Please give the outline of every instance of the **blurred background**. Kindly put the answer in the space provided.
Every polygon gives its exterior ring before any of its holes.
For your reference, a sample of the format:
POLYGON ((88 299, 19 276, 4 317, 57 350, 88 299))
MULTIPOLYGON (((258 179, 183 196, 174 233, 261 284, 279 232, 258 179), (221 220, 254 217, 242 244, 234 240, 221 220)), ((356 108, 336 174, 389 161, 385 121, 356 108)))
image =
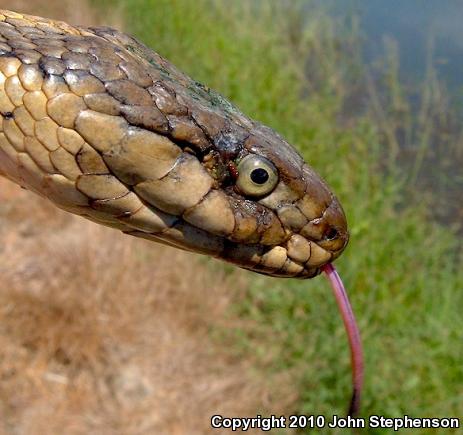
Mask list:
MULTIPOLYGON (((463 38, 460 19, 463 5, 455 0, 406 1, 346 0, 316 1, 200 0, 6 1, 0 0, 0 7, 86 25, 108 24, 133 34, 196 79, 221 92, 248 115, 278 130, 332 186, 345 208, 351 228, 351 243, 336 264, 351 296, 365 345, 366 373, 362 415, 380 414, 390 417, 461 417, 463 413, 463 200, 463 155, 462 118, 463 38)), ((258 276, 212 260, 132 238, 64 213, 5 180, 0 181, 0 434, 213 434, 209 426, 211 414, 238 416, 305 414, 344 415, 350 394, 350 360, 343 326, 327 283, 322 277, 308 281, 280 280, 258 276)), ((369 430, 375 435, 388 430, 369 430)))

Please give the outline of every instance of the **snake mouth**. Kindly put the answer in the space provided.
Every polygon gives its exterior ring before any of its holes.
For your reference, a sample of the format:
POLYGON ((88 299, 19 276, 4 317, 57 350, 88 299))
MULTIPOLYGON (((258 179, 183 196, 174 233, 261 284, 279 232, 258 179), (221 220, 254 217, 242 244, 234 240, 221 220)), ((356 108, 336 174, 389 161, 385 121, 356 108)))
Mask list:
POLYGON ((284 244, 275 247, 267 251, 259 263, 259 268, 267 269, 266 273, 273 276, 290 277, 305 279, 314 277, 320 273, 323 266, 333 261, 341 255, 347 245, 349 238, 346 217, 336 197, 332 196, 329 204, 320 216, 309 221, 298 231, 291 234, 284 244))
POLYGON ((260 245, 244 245, 228 243, 220 258, 248 270, 261 274, 277 277, 307 279, 317 276, 321 271, 321 267, 330 262, 339 254, 334 254, 322 248, 313 241, 309 241, 298 235, 294 235, 282 246, 267 247, 260 245))
MULTIPOLYGON (((347 224, 343 211, 335 197, 332 197, 330 202, 320 216, 309 221, 305 218, 305 223, 300 229, 288 226, 292 213, 285 214, 286 220, 277 217, 279 212, 270 215, 281 222, 281 231, 275 239, 270 239, 255 237, 260 234, 253 233, 242 240, 237 240, 228 234, 218 234, 211 231, 203 220, 197 222, 191 219, 191 224, 180 217, 169 216, 173 221, 164 219, 162 226, 159 222, 155 227, 149 225, 149 220, 142 225, 140 219, 124 220, 127 225, 132 225, 134 230, 124 231, 132 235, 145 238, 185 250, 208 255, 231 263, 248 270, 261 274, 277 277, 308 279, 317 276, 324 265, 333 261, 343 252, 348 240, 347 224), (192 223, 201 224, 203 228, 192 223)), ((293 204, 292 209, 297 210, 297 206, 293 204)))

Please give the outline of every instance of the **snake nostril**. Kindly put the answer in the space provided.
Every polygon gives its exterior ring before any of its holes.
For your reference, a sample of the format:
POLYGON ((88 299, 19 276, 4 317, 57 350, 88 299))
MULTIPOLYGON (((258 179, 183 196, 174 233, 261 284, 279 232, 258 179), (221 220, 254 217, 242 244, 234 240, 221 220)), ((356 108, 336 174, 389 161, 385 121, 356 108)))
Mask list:
POLYGON ((337 236, 339 235, 337 230, 335 228, 331 228, 325 233, 324 238, 324 239, 330 241, 334 240, 339 237, 337 236))

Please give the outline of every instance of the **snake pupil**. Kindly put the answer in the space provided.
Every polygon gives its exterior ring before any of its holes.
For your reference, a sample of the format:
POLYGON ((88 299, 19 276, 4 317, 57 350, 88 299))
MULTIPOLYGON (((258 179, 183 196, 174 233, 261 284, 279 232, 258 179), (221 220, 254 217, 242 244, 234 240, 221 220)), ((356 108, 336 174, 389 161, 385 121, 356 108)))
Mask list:
POLYGON ((269 178, 269 174, 268 173, 265 169, 261 168, 257 168, 252 171, 250 175, 251 180, 255 183, 260 185, 265 183, 267 182, 269 178))

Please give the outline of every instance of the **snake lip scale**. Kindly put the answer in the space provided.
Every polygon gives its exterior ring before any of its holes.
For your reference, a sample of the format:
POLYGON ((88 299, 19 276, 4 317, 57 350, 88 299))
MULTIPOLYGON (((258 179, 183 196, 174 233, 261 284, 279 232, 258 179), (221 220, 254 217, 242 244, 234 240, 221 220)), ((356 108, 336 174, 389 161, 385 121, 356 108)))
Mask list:
POLYGON ((0 174, 53 202, 58 207, 128 234, 218 258, 256 272, 279 277, 311 278, 319 273, 323 265, 332 261, 342 253, 348 241, 347 223, 341 205, 327 185, 290 145, 273 130, 248 118, 220 95, 188 77, 159 55, 128 35, 107 27, 82 27, 0 9, 0 174))

